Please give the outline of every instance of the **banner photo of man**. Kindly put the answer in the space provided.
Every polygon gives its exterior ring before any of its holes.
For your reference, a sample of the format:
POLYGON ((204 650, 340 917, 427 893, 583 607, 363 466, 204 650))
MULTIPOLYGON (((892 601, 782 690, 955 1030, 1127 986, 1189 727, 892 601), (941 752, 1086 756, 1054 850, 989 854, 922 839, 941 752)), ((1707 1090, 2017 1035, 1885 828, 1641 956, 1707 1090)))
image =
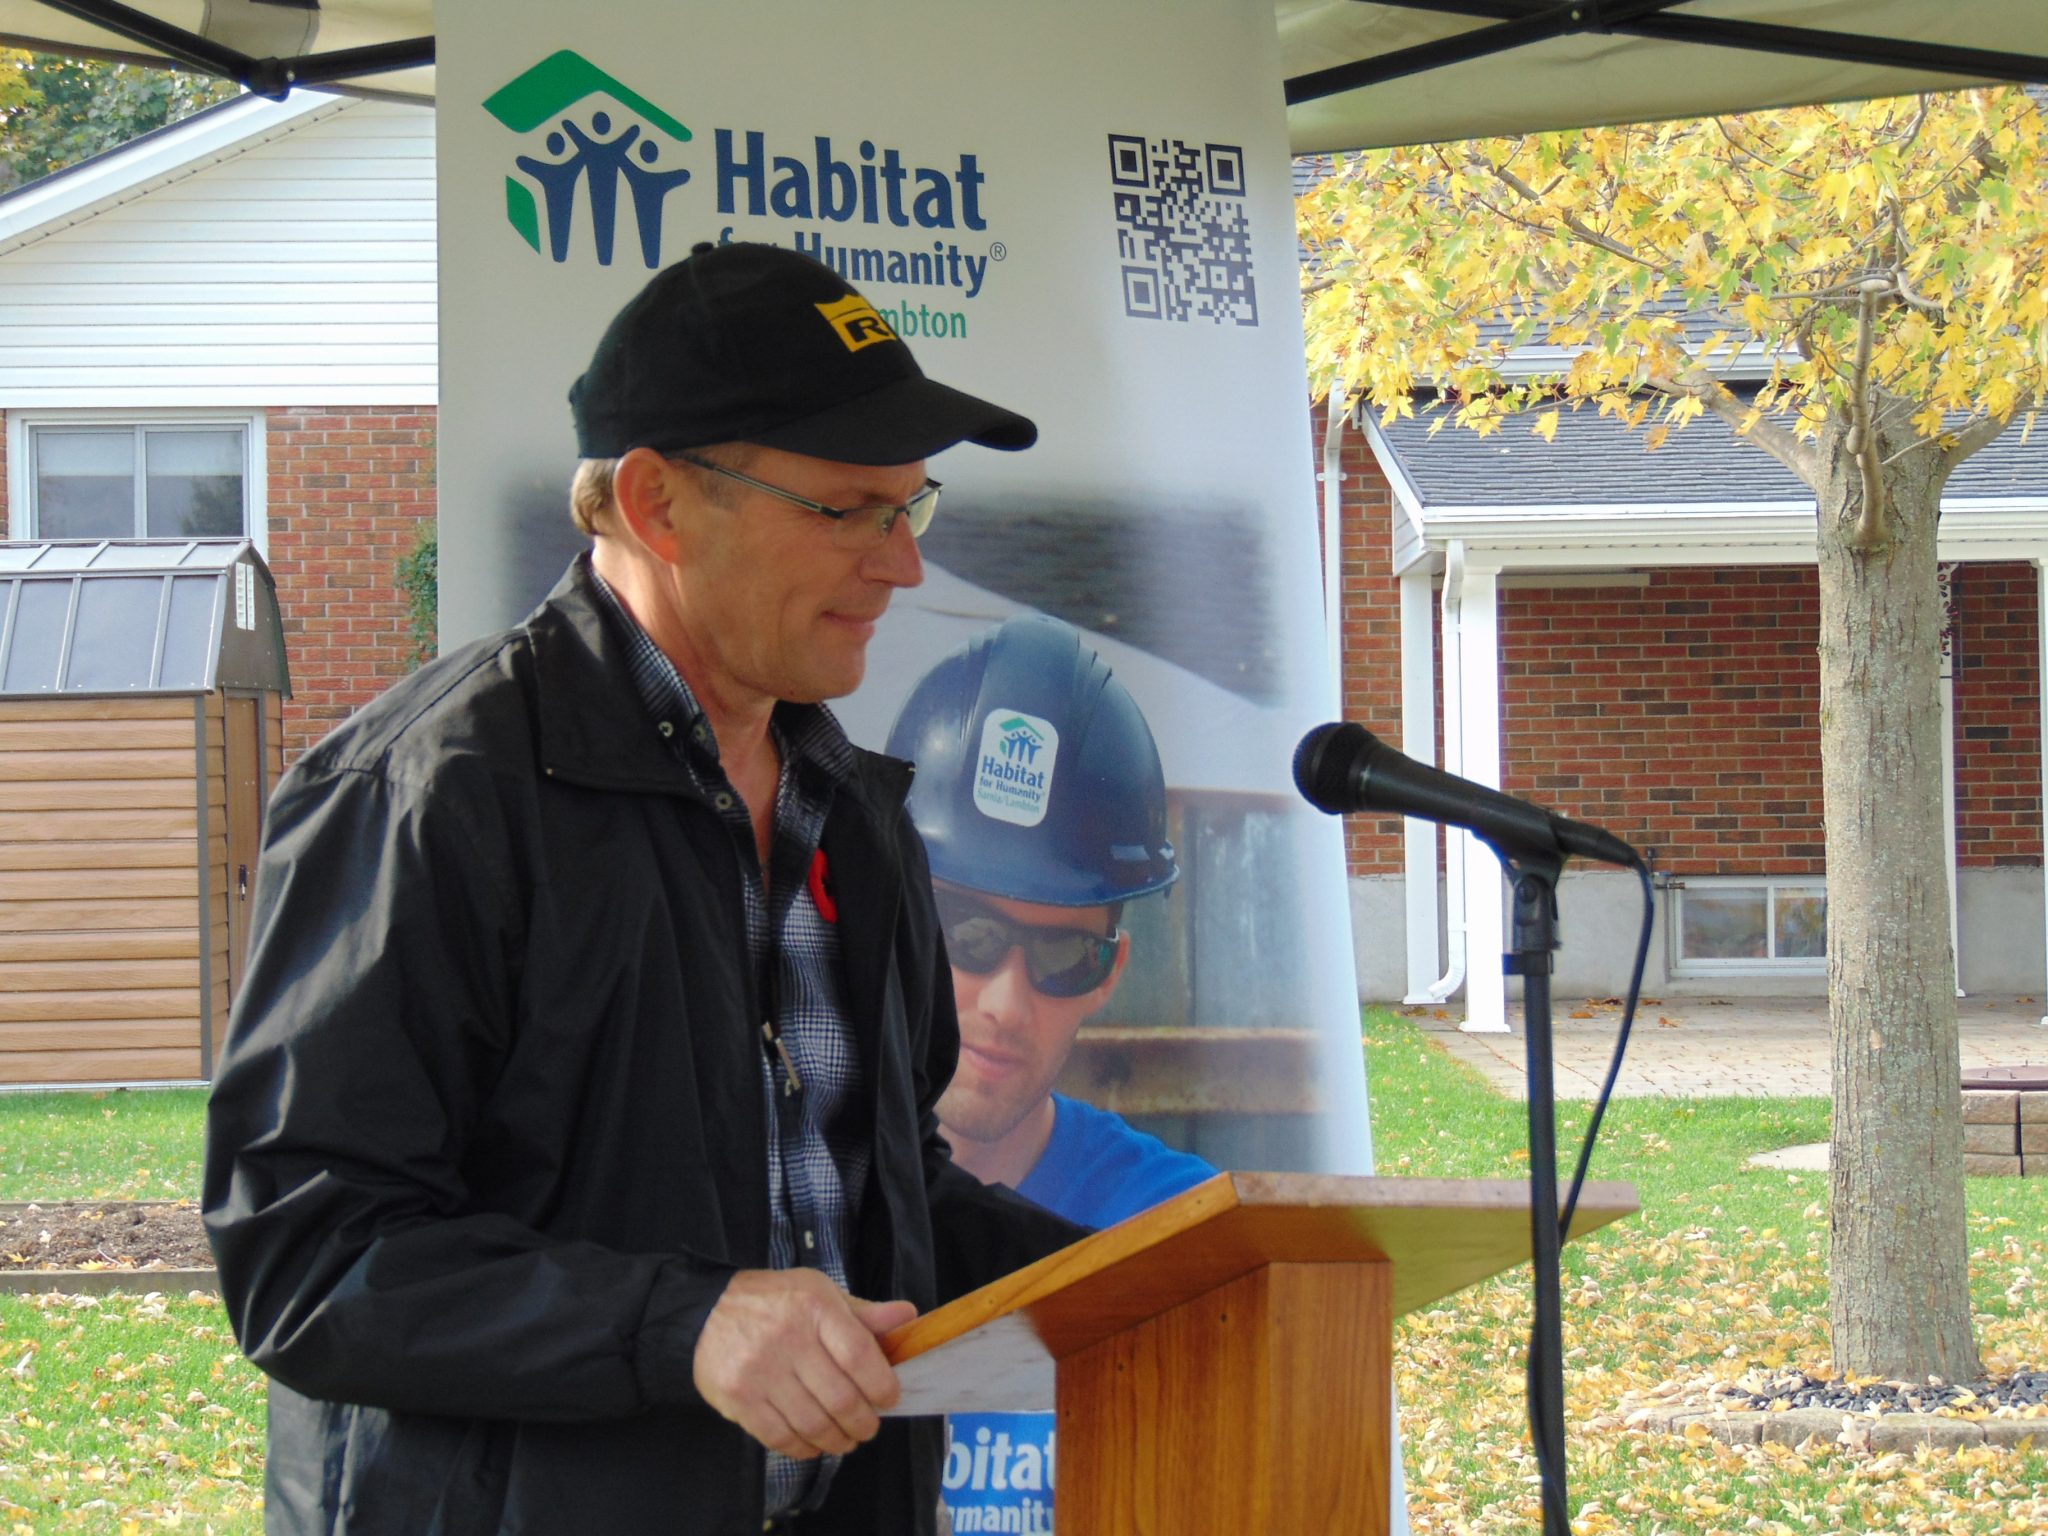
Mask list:
MULTIPOLYGON (((1122 924, 1127 904, 1164 892, 1180 875, 1167 834, 1167 795, 1157 747, 1136 702, 1074 627, 1051 617, 1019 617, 1002 624, 941 661, 915 685, 888 738, 888 752, 919 764, 909 808, 928 849, 961 1024, 960 1065, 937 1110, 956 1161, 985 1182, 1004 1184, 1070 1220, 1096 1227, 1111 1225, 1213 1176, 1211 1164, 1139 1130, 1118 1114, 1053 1091, 1084 1022, 1107 1007, 1131 958, 1132 936, 1122 924)), ((943 1480, 956 1528, 1049 1530, 1055 1456, 1053 1414, 954 1414, 943 1480)))
MULTIPOLYGON (((823 263, 848 290, 817 317, 850 357, 903 345, 930 377, 1029 417, 1037 444, 1015 453, 962 443, 924 465, 937 502, 912 518, 917 558, 871 621, 860 686, 826 703, 852 744, 915 764, 907 810, 927 850, 961 1031, 960 1061, 937 1113, 958 1166, 1089 1227, 1115 1224, 1224 1170, 1371 1172, 1371 1141, 1340 824, 1303 804, 1291 781, 1294 744, 1334 713, 1299 311, 1291 177, 1273 11, 1237 0, 1037 0, 1003 8, 908 0, 558 7, 538 0, 442 0, 437 6, 442 353, 440 594, 444 647, 520 622, 583 545, 566 510, 578 458, 564 395, 609 315, 699 245, 767 244, 823 263)), ((1050 1414, 957 1418, 940 1490, 955 1530, 1051 1530, 1057 1447, 1050 1414)))

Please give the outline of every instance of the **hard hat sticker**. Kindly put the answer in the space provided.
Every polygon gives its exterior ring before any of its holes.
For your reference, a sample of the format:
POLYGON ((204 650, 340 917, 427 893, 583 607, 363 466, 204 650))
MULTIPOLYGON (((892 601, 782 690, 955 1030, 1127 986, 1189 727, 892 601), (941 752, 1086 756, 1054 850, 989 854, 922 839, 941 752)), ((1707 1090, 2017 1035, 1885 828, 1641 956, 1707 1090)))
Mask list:
POLYGON ((986 715, 974 777, 973 800, 978 811, 992 819, 1026 827, 1037 826, 1046 817, 1058 749, 1058 731, 1048 720, 1013 710, 997 709, 986 715))

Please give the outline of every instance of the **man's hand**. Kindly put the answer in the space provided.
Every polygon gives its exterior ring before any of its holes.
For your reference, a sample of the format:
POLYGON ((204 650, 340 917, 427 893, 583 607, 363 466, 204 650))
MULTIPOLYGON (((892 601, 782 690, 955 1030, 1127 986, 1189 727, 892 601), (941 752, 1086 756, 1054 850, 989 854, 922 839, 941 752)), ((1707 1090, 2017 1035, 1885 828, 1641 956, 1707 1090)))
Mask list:
POLYGON ((895 1374, 876 1342, 879 1336, 916 1318, 916 1307, 908 1301, 868 1302, 847 1295, 819 1270, 799 1268, 787 1270, 743 1270, 734 1275, 707 1319, 695 1349, 692 1377, 705 1402, 772 1450, 800 1459, 849 1452, 878 1433, 880 1412, 894 1405, 901 1393, 895 1374))

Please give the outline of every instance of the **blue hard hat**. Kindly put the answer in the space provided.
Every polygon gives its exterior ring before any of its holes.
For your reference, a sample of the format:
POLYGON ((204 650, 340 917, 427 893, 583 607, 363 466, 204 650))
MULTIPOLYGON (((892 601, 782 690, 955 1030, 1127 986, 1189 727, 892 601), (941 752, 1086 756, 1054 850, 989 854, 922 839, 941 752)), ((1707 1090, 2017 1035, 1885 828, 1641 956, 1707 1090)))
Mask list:
POLYGON ((1179 877, 1168 836, 1164 774, 1152 733, 1133 698, 1073 626, 1046 615, 1011 619, 942 659, 915 686, 890 731, 886 750, 918 765, 908 804, 937 880, 1005 898, 1058 906, 1107 905, 1163 889, 1179 877))

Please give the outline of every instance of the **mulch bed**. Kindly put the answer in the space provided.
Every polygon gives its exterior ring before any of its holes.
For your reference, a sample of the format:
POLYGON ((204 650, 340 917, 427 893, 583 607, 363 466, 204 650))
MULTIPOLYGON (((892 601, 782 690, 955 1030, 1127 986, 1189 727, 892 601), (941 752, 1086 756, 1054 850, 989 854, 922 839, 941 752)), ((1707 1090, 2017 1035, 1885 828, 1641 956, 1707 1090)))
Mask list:
POLYGON ((2048 1447, 2048 1371, 2023 1370, 1963 1386, 1931 1382, 1922 1384, 1819 1377, 1795 1370, 1770 1372, 1758 1369, 1732 1382, 1693 1380, 1669 1382, 1646 1393, 1629 1393, 1605 1426, 1711 1438, 1731 1446, 1781 1445, 1798 1448, 1811 1444, 1878 1453, 1909 1452, 1925 1448, 1959 1450, 1981 1447, 2048 1447))
POLYGON ((1730 1411, 1818 1408, 1856 1414, 1895 1412, 1934 1413, 1944 1410, 1995 1410, 2002 1407, 2025 1409, 2048 1404, 2048 1371, 2022 1371, 2005 1378, 1976 1382, 1970 1386, 1820 1379, 1790 1370, 1753 1385, 1745 1380, 1726 1389, 1717 1397, 1730 1411))
POLYGON ((169 1202, 77 1201, 0 1207, 0 1273, 59 1270, 109 1271, 186 1270, 213 1267, 213 1257, 203 1229, 197 1204, 189 1201, 169 1202))

